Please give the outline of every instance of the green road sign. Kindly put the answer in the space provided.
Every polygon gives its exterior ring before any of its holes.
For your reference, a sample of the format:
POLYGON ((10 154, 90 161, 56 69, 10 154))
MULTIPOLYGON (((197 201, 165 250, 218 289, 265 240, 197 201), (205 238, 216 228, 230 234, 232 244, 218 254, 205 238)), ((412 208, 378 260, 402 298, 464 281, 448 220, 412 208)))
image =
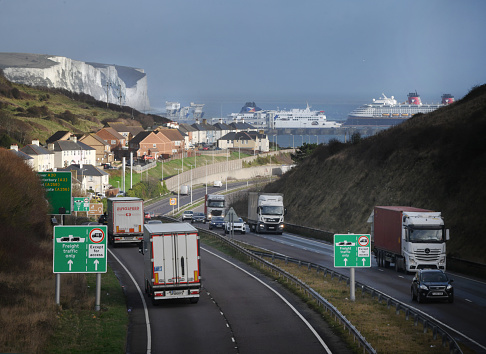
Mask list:
POLYGON ((46 191, 46 197, 49 202, 50 207, 49 214, 71 214, 72 184, 72 176, 71 172, 66 172, 38 172, 38 174, 46 191))
POLYGON ((76 226, 54 226, 53 254, 53 273, 106 273, 107 269, 107 225, 88 226, 84 225, 76 226))
POLYGON ((74 197, 73 200, 73 211, 76 212, 88 212, 89 210, 89 198, 85 197, 74 197))
POLYGON ((356 234, 334 234, 334 267, 371 267, 371 241, 370 235, 356 234))

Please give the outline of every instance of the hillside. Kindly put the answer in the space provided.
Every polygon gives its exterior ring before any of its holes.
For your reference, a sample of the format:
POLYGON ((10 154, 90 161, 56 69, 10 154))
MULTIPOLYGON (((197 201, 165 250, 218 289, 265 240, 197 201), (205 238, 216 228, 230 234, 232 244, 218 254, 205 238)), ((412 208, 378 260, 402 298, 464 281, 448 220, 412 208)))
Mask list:
POLYGON ((5 78, 0 69, 0 146, 8 148, 13 142, 23 146, 31 143, 32 139, 39 139, 42 144, 53 134, 57 131, 64 131, 68 130, 76 134, 95 132, 105 126, 107 122, 120 121, 128 125, 141 125, 145 128, 167 121, 167 119, 157 116, 141 113, 129 107, 110 104, 108 108, 106 102, 98 101, 86 94, 78 94, 60 89, 50 89, 39 87, 34 87, 12 83, 5 78))
POLYGON ((486 239, 481 235, 486 226, 486 219, 483 215, 486 197, 486 147, 484 143, 486 132, 486 85, 474 89, 460 101, 426 115, 418 115, 402 124, 365 139, 358 139, 352 143, 346 144, 335 141, 327 145, 320 145, 311 156, 276 182, 267 186, 266 191, 284 193, 288 210, 287 219, 290 223, 302 224, 334 232, 370 233, 370 228, 367 220, 374 205, 407 205, 441 211, 451 232, 451 240, 448 245, 448 254, 478 262, 486 263, 486 239))

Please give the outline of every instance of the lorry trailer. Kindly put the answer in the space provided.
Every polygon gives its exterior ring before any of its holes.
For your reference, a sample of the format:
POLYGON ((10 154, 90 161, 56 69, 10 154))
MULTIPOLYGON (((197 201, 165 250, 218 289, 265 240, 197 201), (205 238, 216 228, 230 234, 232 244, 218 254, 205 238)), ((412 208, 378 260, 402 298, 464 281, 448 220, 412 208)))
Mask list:
POLYGON ((428 268, 446 270, 446 242, 449 238, 449 230, 445 229, 444 222, 440 212, 405 206, 376 206, 370 218, 371 226, 371 234, 375 256, 379 267, 388 267, 393 263, 397 271, 415 272, 419 269, 424 269, 428 268))
POLYGON ((200 248, 198 230, 187 223, 164 223, 162 224, 145 224, 143 240, 140 244, 139 252, 144 255, 144 276, 145 290, 155 305, 160 301, 171 299, 188 299, 192 303, 198 303, 201 285, 200 262, 200 248))
POLYGON ((108 239, 111 244, 115 246, 118 244, 123 243, 140 242, 143 237, 144 213, 143 204, 143 200, 135 197, 116 197, 107 199, 107 215, 108 239))

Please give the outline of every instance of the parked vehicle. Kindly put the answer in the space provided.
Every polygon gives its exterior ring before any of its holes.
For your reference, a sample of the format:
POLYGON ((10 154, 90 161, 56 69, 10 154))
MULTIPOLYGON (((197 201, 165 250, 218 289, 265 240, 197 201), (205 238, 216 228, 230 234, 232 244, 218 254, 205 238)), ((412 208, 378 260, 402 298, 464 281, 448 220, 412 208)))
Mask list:
POLYGON ((205 197, 204 213, 206 216, 206 221, 210 221, 213 216, 225 216, 225 196, 217 194, 207 194, 205 197))
POLYGON ((419 208, 403 206, 376 206, 370 218, 371 224, 371 235, 374 248, 374 253, 379 267, 389 267, 392 262, 397 271, 415 272, 420 269, 428 268, 446 270, 446 242, 449 238, 449 230, 445 228, 441 213, 419 208))
POLYGON ((222 187, 222 181, 220 180, 216 180, 213 182, 213 186, 216 187, 222 187))
POLYGON ((416 300, 420 303, 429 300, 446 300, 450 303, 453 303, 454 299, 454 289, 452 285, 453 279, 450 279, 442 270, 436 269, 425 269, 423 270, 418 270, 412 281, 411 288, 411 295, 412 301, 416 300))
POLYGON ((258 233, 263 232, 268 232, 282 234, 284 226, 284 216, 287 212, 283 202, 283 195, 279 193, 270 193, 250 192, 248 198, 248 219, 247 221, 251 231, 254 231, 258 233))
POLYGON ((180 194, 183 195, 189 195, 191 191, 190 186, 186 185, 182 185, 180 188, 180 194))
POLYGON ((191 219, 191 223, 202 222, 205 224, 206 223, 206 219, 204 213, 200 212, 194 212, 191 219))
POLYGON ((181 218, 182 221, 187 220, 191 220, 194 213, 193 211, 184 211, 181 218))
POLYGON ((213 216, 209 224, 209 230, 212 230, 213 228, 220 229, 224 229, 225 222, 223 217, 219 216, 215 216, 214 218, 213 216))
POLYGON ((143 236, 144 215, 143 206, 143 199, 132 197, 120 197, 116 198, 107 198, 107 215, 108 237, 109 242, 115 246, 120 243, 138 242, 142 240, 143 236))
POLYGON ((227 221, 225 224, 225 233, 227 234, 231 232, 233 230, 234 232, 237 231, 241 233, 241 234, 245 234, 246 232, 246 225, 243 219, 241 218, 237 218, 237 219, 231 222, 232 221, 227 221))
POLYGON ((146 224, 144 228, 143 240, 140 244, 139 252, 144 255, 144 279, 145 291, 155 305, 160 301, 171 299, 189 299, 191 303, 198 303, 201 285, 200 270, 200 248, 198 230, 186 223, 165 223, 163 224, 146 224))

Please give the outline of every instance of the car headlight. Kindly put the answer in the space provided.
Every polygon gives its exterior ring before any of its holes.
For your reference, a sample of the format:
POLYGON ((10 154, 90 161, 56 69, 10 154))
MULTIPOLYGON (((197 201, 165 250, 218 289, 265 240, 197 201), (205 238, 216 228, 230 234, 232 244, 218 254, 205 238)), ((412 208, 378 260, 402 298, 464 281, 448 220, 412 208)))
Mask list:
POLYGON ((428 287, 425 285, 421 284, 419 288, 423 290, 428 290, 428 287))
POLYGON ((454 287, 450 284, 447 285, 447 290, 450 290, 454 287))

